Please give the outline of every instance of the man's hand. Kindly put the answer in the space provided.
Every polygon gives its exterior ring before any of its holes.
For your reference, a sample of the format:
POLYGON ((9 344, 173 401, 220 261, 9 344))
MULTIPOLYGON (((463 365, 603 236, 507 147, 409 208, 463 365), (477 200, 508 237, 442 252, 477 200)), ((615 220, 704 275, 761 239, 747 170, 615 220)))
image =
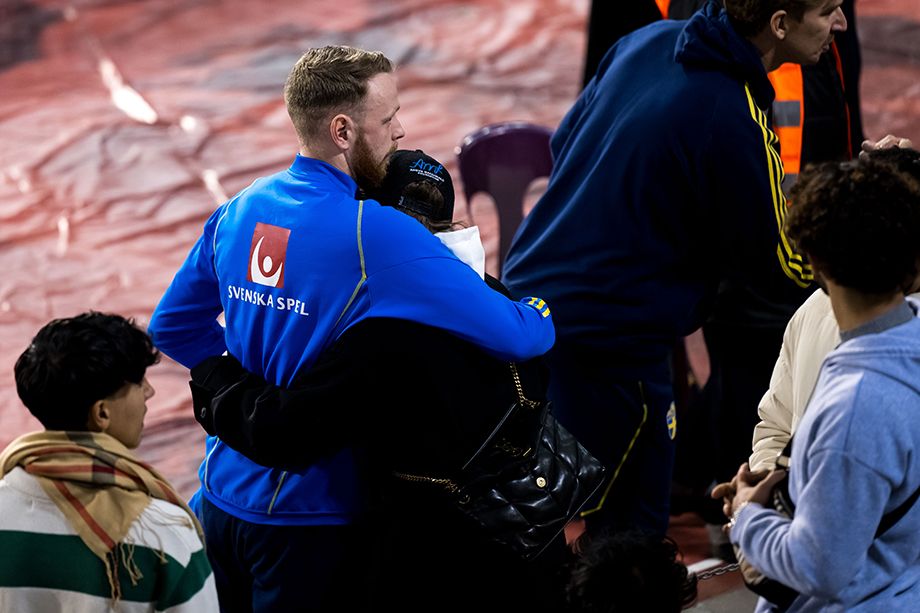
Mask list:
POLYGON ((722 509, 727 519, 731 514, 731 505, 736 492, 736 482, 734 478, 732 481, 719 483, 711 490, 710 497, 717 500, 722 499, 723 505, 722 509))
POLYGON ((762 470, 754 472, 750 471, 746 463, 740 467, 738 472, 731 482, 725 482, 717 484, 711 492, 710 496, 714 499, 722 499, 723 503, 723 512, 727 518, 731 517, 733 511, 732 506, 742 475, 748 485, 752 485, 757 484, 770 473, 766 470, 762 470))
POLYGON ((747 462, 740 467, 735 479, 737 482, 736 491, 731 503, 731 513, 734 514, 742 506, 750 502, 755 502, 762 505, 766 505, 770 499, 770 495, 774 486, 786 475, 786 470, 772 470, 764 476, 763 471, 751 474, 747 462))
POLYGON ((886 149, 895 147, 904 148, 913 148, 912 141, 907 138, 899 137, 889 134, 878 141, 864 140, 861 146, 860 158, 864 158, 869 152, 882 149, 886 149))

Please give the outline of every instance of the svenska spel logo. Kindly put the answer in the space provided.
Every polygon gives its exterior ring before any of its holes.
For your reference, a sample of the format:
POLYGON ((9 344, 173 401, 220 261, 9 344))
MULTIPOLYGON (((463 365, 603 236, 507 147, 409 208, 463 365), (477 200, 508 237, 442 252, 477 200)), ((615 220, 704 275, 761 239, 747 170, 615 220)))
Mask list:
POLYGON ((252 239, 247 280, 270 287, 283 288, 284 284, 284 273, 285 261, 290 229, 259 222, 257 221, 252 239))

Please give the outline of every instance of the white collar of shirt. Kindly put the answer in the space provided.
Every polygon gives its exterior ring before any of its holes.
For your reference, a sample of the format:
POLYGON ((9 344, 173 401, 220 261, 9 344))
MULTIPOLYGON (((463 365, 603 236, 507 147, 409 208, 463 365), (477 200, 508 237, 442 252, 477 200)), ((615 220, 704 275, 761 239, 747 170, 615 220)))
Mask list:
POLYGON ((471 226, 460 230, 436 233, 435 236, 462 261, 471 267, 480 277, 484 279, 485 269, 485 253, 481 240, 478 226, 471 226))

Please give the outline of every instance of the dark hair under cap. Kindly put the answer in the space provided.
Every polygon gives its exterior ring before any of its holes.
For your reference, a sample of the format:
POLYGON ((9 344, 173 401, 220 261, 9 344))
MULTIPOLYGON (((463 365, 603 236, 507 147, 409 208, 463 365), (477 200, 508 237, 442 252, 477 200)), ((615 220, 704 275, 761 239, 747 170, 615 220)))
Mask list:
POLYGON ((423 216, 433 222, 451 223, 453 217, 454 191, 451 177, 446 168, 439 162, 421 151, 397 150, 390 156, 385 177, 379 187, 367 191, 367 196, 385 205, 407 210, 423 216), (420 182, 429 184, 439 191, 444 202, 433 202, 429 199, 422 200, 405 191, 407 187, 420 182))

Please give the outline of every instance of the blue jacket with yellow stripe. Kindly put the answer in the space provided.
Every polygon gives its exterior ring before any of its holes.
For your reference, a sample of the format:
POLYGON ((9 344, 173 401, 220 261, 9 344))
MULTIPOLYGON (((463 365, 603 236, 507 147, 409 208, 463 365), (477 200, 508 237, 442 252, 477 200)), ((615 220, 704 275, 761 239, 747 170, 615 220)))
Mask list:
POLYGON ((720 281, 743 277, 768 289, 794 283, 807 285, 812 271, 781 232, 786 206, 780 186, 783 172, 777 142, 766 115, 774 94, 756 48, 732 28, 727 16, 714 1, 687 21, 659 21, 622 38, 605 56, 596 75, 563 120, 551 140, 554 166, 546 193, 525 220, 510 248, 503 279, 515 295, 541 295, 552 307, 559 340, 629 359, 633 364, 660 361, 676 339, 697 329, 709 310, 720 281))
MULTIPOLYGON (((325 163, 298 155, 288 170, 260 179, 215 210, 154 312, 148 328, 159 350, 191 369, 205 359, 229 351, 247 369, 278 385, 288 386, 298 370, 308 368, 328 345, 355 323, 374 316, 407 320, 443 329, 506 361, 527 359, 546 353, 556 338, 548 307, 538 298, 515 303, 490 289, 469 266, 462 262, 416 220, 394 209, 354 198, 357 186, 350 176, 325 163), (216 319, 223 311, 227 327, 223 328, 216 319)), ((207 438, 205 459, 199 471, 202 495, 230 515, 255 523, 280 525, 345 524, 361 509, 361 494, 351 453, 346 450, 300 471, 291 472, 259 466, 212 436, 207 438)))

